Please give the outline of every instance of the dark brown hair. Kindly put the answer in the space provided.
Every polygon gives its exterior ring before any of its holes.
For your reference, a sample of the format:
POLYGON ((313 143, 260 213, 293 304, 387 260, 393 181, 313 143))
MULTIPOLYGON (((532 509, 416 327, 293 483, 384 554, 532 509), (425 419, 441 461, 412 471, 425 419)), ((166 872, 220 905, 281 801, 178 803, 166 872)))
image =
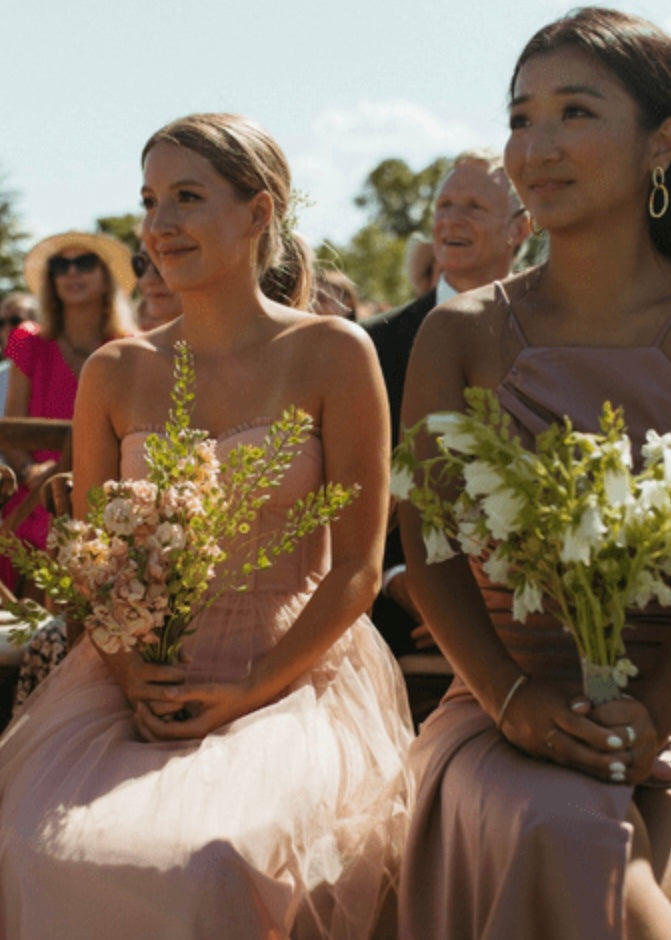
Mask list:
MULTIPOLYGON (((575 47, 596 58, 611 72, 638 105, 641 126, 644 131, 652 131, 671 115, 671 38, 662 30, 647 20, 615 10, 597 7, 584 7, 575 10, 539 30, 527 43, 518 59, 513 72, 509 90, 512 101, 521 67, 533 56, 554 51, 566 46, 575 47)), ((649 220, 650 233, 654 245, 664 256, 671 257, 671 211, 662 218, 649 220)), ((671 176, 668 166, 664 168, 667 179, 671 176)))

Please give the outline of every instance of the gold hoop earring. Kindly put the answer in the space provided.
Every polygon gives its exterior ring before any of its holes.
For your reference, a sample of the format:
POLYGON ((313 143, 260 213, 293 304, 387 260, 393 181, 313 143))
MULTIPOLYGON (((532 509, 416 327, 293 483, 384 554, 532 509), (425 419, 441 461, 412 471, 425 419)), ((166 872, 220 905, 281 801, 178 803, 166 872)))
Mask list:
POLYGON ((657 165, 652 172, 652 180, 653 188, 650 194, 648 206, 649 216, 654 219, 661 219, 666 213, 669 206, 669 193, 665 183, 665 171, 663 167, 657 165), (657 193, 661 194, 661 206, 656 210, 657 193))

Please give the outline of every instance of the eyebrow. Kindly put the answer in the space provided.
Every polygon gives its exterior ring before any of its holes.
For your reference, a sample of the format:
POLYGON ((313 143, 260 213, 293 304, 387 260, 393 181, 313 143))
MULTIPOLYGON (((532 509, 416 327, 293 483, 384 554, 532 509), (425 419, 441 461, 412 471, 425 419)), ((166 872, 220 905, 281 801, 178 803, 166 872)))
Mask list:
MULTIPOLYGON (((185 178, 176 181, 170 184, 170 187, 174 189, 189 186, 193 187, 194 186, 201 188, 206 188, 206 184, 195 179, 185 178)), ((152 188, 146 184, 141 187, 141 192, 152 188)))
MULTIPOLYGON (((554 94, 561 95, 568 95, 583 94, 603 100, 606 96, 593 86, 580 84, 568 85, 561 86, 554 90, 554 94)), ((528 102, 532 96, 528 95, 521 95, 514 98, 511 102, 511 107, 528 102)))

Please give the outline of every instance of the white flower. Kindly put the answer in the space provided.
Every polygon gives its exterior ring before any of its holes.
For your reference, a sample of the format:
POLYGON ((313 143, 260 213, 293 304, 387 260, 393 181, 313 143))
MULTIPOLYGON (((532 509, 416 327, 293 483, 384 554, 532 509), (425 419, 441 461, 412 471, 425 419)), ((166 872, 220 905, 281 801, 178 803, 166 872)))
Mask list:
POLYGON ((436 563, 453 558, 456 554, 444 532, 438 529, 432 528, 423 538, 427 554, 427 564, 436 563))
POLYGON ((509 562, 494 552, 483 565, 483 569, 491 581, 496 584, 506 584, 510 568, 509 562))
POLYGON ((481 460, 474 460, 463 467, 463 475, 465 483, 465 489, 468 495, 473 498, 482 495, 486 495, 491 493, 503 484, 503 479, 500 474, 491 464, 481 460))
POLYGON ((486 546, 487 541, 483 539, 477 530, 477 526, 472 522, 464 522, 460 524, 458 535, 458 541, 463 551, 468 554, 480 555, 486 546))
POLYGON ((604 444, 602 448, 602 456, 614 455, 618 463, 627 468, 632 468, 631 441, 627 435, 623 435, 618 439, 604 444))
POLYGON ((662 464, 665 483, 671 483, 671 431, 660 436, 655 430, 648 430, 646 434, 646 443, 642 446, 641 451, 647 467, 658 463, 662 464))
POLYGON ((617 471, 613 470, 608 470, 604 475, 603 483, 605 495, 608 502, 612 505, 619 505, 627 501, 630 496, 630 478, 628 472, 624 470, 617 471))
POLYGON ((426 419, 426 428, 429 433, 441 435, 439 440, 443 447, 465 453, 473 453, 477 448, 477 441, 475 437, 468 429, 468 419, 463 415, 453 412, 429 414, 426 419))
POLYGON ((664 511, 671 509, 671 501, 668 485, 662 480, 642 480, 639 485, 639 501, 640 507, 643 512, 649 508, 664 511))
POLYGON ((392 465, 390 484, 391 494, 399 500, 407 500, 414 485, 414 478, 412 473, 407 466, 400 467, 392 465))
POLYGON ((513 597, 513 619, 521 623, 525 623, 527 615, 536 611, 540 612, 543 610, 542 603, 543 594, 541 588, 525 580, 523 585, 515 589, 513 597))
POLYGON ((583 513, 577 526, 569 529, 565 535, 560 556, 561 561, 565 563, 578 562, 589 564, 592 550, 600 543, 603 535, 608 531, 603 522, 600 510, 594 497, 590 497, 588 504, 583 513))
POLYGON ((483 500, 482 504, 487 520, 487 524, 492 536, 497 540, 504 540, 514 531, 519 519, 519 515, 524 506, 524 499, 508 487, 501 487, 483 500))

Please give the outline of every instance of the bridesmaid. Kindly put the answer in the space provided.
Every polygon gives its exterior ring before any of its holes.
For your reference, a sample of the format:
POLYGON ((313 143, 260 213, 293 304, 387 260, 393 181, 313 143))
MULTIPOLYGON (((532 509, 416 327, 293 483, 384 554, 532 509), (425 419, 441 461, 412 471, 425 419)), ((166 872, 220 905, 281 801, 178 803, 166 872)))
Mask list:
POLYGON ((319 317, 303 312, 310 291, 309 260, 287 222, 291 176, 284 156, 271 136, 245 117, 205 113, 177 121, 152 135, 143 152, 144 246, 170 289, 181 295, 183 315, 144 334, 106 345, 94 354, 83 371, 74 421, 74 511, 81 517, 89 488, 110 478, 144 476, 144 441, 150 430, 163 427, 170 408, 175 341, 186 340, 194 357, 196 377, 193 426, 208 429, 224 454, 239 443, 261 443, 272 419, 294 404, 312 414, 316 428, 258 518, 261 530, 272 530, 293 500, 329 480, 362 487, 356 502, 330 529, 319 529, 256 579, 247 593, 226 592, 196 621, 186 649, 188 662, 175 666, 145 664, 136 652, 103 655, 86 635, 25 705, 0 741, 0 862, 3 928, 10 937, 193 940, 197 938, 364 940, 395 936, 395 894, 411 794, 406 755, 412 735, 402 676, 365 612, 377 590, 386 519, 389 452, 384 387, 373 346, 361 328, 340 317, 319 317))
MULTIPOLYGON (((411 758, 421 784, 402 877, 402 940, 476 940, 671 937, 671 761, 664 751, 671 729, 671 627, 668 610, 652 609, 633 617, 626 644, 641 673, 625 698, 594 709, 581 693, 579 664, 571 639, 549 615, 536 615, 524 625, 512 621, 510 593, 478 576, 480 591, 464 557, 427 566, 415 512, 403 506, 403 529, 413 594, 424 618, 458 674, 448 694, 423 727, 411 758)), ((432 313, 418 337, 409 370, 402 418, 407 427, 431 411, 463 409, 465 386, 483 386, 495 391, 525 444, 547 424, 567 413, 579 430, 595 431, 604 399, 622 405, 636 449, 650 427, 666 433, 671 427, 671 217, 668 188, 671 159, 671 38, 651 24, 620 12, 586 7, 540 30, 525 47, 514 70, 510 90, 510 135, 505 154, 506 169, 537 226, 549 232, 550 259, 539 268, 457 298, 432 313)))

